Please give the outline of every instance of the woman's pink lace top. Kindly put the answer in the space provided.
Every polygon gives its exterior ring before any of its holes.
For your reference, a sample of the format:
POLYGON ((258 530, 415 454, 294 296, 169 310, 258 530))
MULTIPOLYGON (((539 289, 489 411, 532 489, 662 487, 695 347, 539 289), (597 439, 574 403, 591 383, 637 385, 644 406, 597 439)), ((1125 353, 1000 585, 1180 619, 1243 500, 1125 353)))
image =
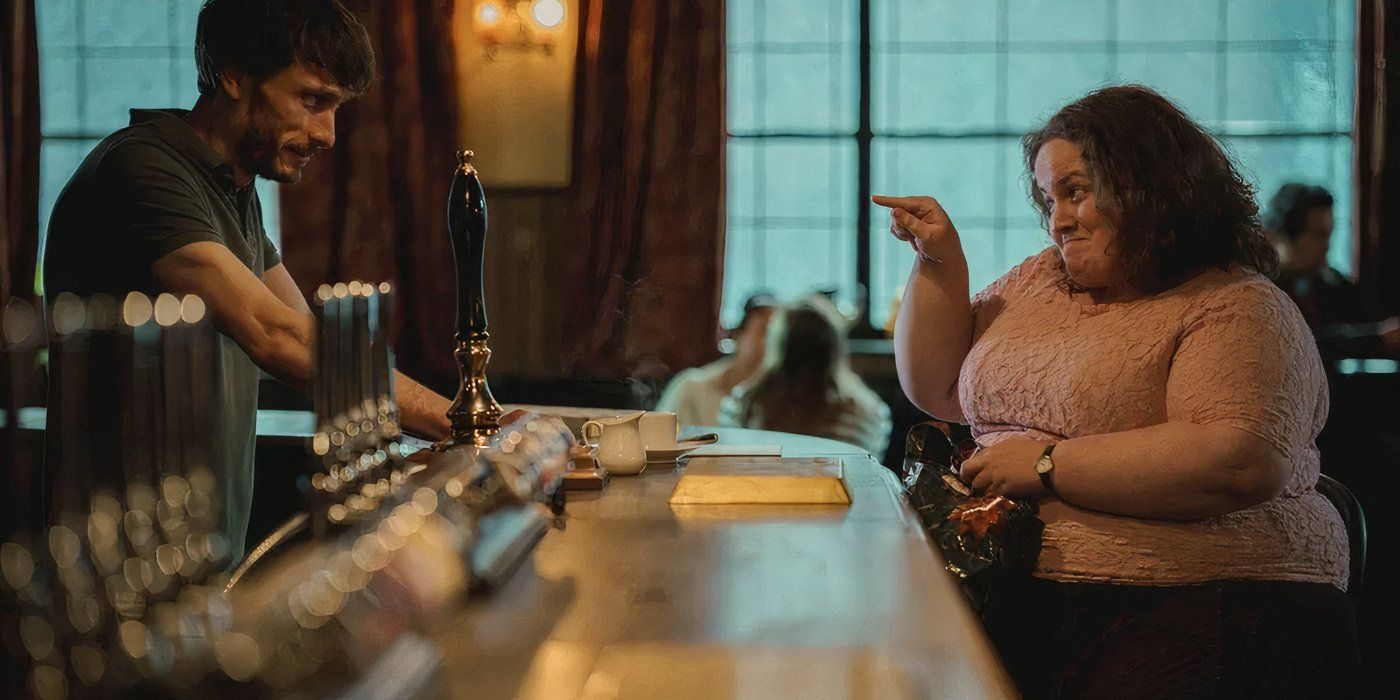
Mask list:
MULTIPOLYGON (((960 407, 979 441, 988 445, 1015 433, 1053 440, 1130 430, 1170 421, 1231 426, 1264 438, 1293 464, 1284 492, 1272 501, 1240 511, 1195 522, 1158 521, 1083 510, 1052 498, 1042 502, 1040 516, 1046 524, 1036 576, 1057 580, 1172 585, 1218 580, 1282 580, 1330 583, 1345 591, 1349 548, 1340 515, 1314 487, 1320 471, 1315 438, 1325 422, 1328 402, 1326 382, 1314 341, 1296 306, 1264 276, 1239 269, 1208 271, 1166 292, 1132 302, 1097 305, 1060 287, 1062 272, 1057 252, 1052 247, 1020 264, 974 298, 974 342, 960 373, 960 407)), ((1192 459, 1188 450, 1177 458, 1192 459)))

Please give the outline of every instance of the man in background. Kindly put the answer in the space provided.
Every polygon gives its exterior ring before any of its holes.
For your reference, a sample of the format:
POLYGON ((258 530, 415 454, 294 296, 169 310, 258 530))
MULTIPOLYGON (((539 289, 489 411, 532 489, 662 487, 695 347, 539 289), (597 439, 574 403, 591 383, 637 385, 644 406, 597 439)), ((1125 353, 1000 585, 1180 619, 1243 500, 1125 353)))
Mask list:
POLYGON ((1351 357, 1386 357, 1400 354, 1400 319, 1392 318, 1381 320, 1367 314, 1363 296, 1356 284, 1328 264, 1327 257, 1334 226, 1332 195, 1324 188, 1298 183, 1290 183, 1282 186, 1271 199, 1263 220, 1280 250, 1280 271, 1276 282, 1298 305, 1317 340, 1320 353, 1329 370, 1334 361, 1351 357))

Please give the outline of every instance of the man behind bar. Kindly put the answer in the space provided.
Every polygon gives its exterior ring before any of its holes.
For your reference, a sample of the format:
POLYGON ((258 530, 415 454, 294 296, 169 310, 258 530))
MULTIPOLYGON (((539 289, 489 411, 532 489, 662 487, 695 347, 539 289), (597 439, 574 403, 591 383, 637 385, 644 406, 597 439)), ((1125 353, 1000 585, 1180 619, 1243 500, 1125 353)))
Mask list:
MULTIPOLYGON (((199 295, 205 300, 220 334, 212 362, 213 395, 193 398, 211 403, 211 465, 221 490, 221 520, 234 561, 242 555, 252 499, 255 428, 260 368, 294 387, 305 386, 311 371, 313 316, 264 229, 262 208, 253 184, 255 176, 287 184, 299 182, 302 169, 317 151, 331 148, 335 140, 334 119, 339 107, 371 86, 376 65, 365 27, 336 0, 208 0, 199 15, 195 51, 200 96, 191 110, 131 110, 131 125, 105 138, 84 160, 60 196, 51 215, 44 265, 47 293, 122 295, 132 291, 199 295)), ((399 374, 396 383, 405 430, 436 440, 448 435, 448 400, 399 374)))

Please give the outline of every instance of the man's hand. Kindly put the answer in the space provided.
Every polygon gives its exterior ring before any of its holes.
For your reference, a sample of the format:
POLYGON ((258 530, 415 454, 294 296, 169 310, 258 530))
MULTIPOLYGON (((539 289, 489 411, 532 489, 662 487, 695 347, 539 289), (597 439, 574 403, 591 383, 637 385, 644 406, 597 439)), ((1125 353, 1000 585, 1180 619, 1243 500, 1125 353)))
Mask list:
POLYGON ((1035 464, 1048 443, 1021 436, 1014 436, 978 450, 976 454, 963 462, 960 477, 977 492, 1030 501, 1035 501, 1049 495, 1035 469, 1035 464))

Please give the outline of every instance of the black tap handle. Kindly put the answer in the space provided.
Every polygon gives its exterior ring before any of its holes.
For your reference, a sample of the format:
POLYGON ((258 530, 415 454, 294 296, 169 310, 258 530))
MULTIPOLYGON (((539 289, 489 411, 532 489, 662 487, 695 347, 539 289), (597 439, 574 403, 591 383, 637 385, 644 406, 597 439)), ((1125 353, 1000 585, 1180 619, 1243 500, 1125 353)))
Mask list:
POLYGON ((472 151, 459 151, 457 155, 459 163, 453 177, 448 204, 448 227, 454 253, 458 281, 457 338, 460 342, 466 342, 487 332, 488 323, 484 299, 483 276, 487 214, 485 195, 476 171, 471 163, 472 151))

